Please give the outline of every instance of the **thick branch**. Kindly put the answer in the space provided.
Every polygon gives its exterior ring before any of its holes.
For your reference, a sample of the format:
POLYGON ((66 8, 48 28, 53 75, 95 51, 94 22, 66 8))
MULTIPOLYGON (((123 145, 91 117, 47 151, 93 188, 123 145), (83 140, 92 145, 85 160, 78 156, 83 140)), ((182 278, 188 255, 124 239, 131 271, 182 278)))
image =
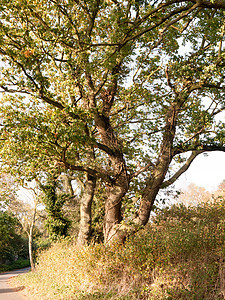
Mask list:
MULTIPOLYGON (((65 166, 65 168, 76 171, 80 171, 85 172, 94 177, 97 178, 97 177, 102 179, 107 182, 111 184, 113 181, 113 179, 107 174, 103 172, 83 166, 73 165, 65 161, 61 163, 65 166)), ((59 163, 60 165, 60 162, 59 163)))
POLYGON ((165 188, 174 183, 183 173, 187 171, 187 170, 190 166, 194 159, 200 154, 204 152, 205 151, 193 151, 189 158, 188 159, 182 167, 168 180, 163 182, 161 188, 165 188))
POLYGON ((180 154, 184 153, 188 151, 200 151, 204 152, 219 151, 225 152, 225 145, 219 144, 215 145, 211 144, 212 145, 194 144, 196 145, 188 145, 185 147, 178 147, 175 149, 174 150, 174 155, 180 154))
POLYGON ((115 156, 116 155, 114 151, 112 149, 105 145, 101 143, 97 142, 95 143, 97 144, 95 144, 98 149, 102 150, 106 153, 111 156, 115 156))
POLYGON ((132 178, 136 177, 140 174, 148 170, 149 170, 150 167, 155 167, 155 165, 151 162, 146 165, 147 166, 142 167, 137 171, 132 174, 131 174, 130 178, 132 178))
POLYGON ((8 92, 6 93, 11 93, 15 94, 16 93, 20 93, 31 94, 31 92, 27 90, 24 89, 26 88, 20 89, 12 89, 3 85, 0 85, 0 88, 4 91, 0 91, 1 93, 8 92))
POLYGON ((200 7, 209 8, 225 9, 225 1, 223 0, 212 0, 214 1, 210 0, 191 0, 192 3, 195 3, 199 5, 200 7))

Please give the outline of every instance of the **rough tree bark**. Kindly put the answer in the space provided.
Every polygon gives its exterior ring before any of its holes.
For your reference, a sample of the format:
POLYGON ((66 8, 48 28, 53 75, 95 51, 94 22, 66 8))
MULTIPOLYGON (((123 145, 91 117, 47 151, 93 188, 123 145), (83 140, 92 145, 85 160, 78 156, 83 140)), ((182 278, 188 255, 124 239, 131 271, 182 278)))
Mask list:
POLYGON ((118 227, 118 226, 122 220, 121 210, 121 206, 122 200, 127 191, 127 183, 123 182, 125 183, 118 184, 108 187, 108 195, 107 199, 105 203, 105 209, 104 230, 104 237, 105 243, 109 243, 115 240, 123 241, 123 238, 118 227))
POLYGON ((91 208, 93 199, 95 191, 96 183, 96 178, 90 175, 86 175, 86 181, 80 203, 80 223, 79 232, 77 240, 77 244, 82 245, 83 245, 87 244, 90 237, 91 227, 91 219, 92 221, 91 208))
MULTIPOLYGON (((95 123, 99 133, 101 137, 102 143, 107 147, 108 151, 107 153, 109 158, 110 171, 112 172, 112 181, 108 184, 107 189, 107 196, 105 204, 104 232, 104 239, 105 243, 111 242, 113 240, 117 239, 121 239, 119 229, 118 231, 117 227, 120 223, 122 219, 121 210, 121 203, 124 196, 128 190, 130 180, 128 175, 125 161, 123 156, 122 147, 110 123, 110 120, 108 116, 112 99, 112 95, 108 97, 108 102, 104 97, 103 115, 96 114, 95 119, 95 123)), ((114 88, 114 94, 116 91, 116 85, 114 88)))
POLYGON ((34 213, 30 227, 30 229, 28 235, 29 251, 29 260, 30 258, 31 271, 34 271, 35 269, 35 265, 33 257, 33 232, 34 224, 36 216, 36 208, 34 212, 34 213))
POLYGON ((179 108, 176 104, 172 104, 168 110, 166 117, 166 125, 164 131, 159 157, 151 176, 147 183, 141 201, 137 217, 134 222, 139 225, 146 225, 149 219, 151 210, 154 203, 156 197, 162 185, 169 167, 171 161, 173 156, 173 142, 175 134, 176 128, 176 122, 177 112, 179 108))

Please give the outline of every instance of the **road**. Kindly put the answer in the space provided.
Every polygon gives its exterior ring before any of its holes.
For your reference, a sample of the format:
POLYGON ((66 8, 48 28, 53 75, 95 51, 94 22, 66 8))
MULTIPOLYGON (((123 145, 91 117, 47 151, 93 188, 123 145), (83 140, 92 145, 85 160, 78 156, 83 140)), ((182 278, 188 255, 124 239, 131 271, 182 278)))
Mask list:
POLYGON ((11 287, 8 283, 8 280, 12 277, 28 272, 30 269, 31 268, 27 268, 19 270, 18 270, 2 273, 0 275, 0 300, 22 300, 29 299, 20 292, 25 288, 22 286, 11 287))

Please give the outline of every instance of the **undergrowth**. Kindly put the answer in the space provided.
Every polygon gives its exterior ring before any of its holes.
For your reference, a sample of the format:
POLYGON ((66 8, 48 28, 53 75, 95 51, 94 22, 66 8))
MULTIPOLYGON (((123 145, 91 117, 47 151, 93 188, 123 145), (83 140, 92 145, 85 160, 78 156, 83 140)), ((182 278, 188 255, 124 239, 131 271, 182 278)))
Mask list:
POLYGON ((30 265, 30 261, 28 260, 22 259, 20 259, 10 264, 0 264, 0 273, 3 272, 9 271, 17 269, 26 268, 24 267, 29 267, 30 265))
POLYGON ((163 299, 182 299, 192 300, 211 299, 216 300, 225 299, 225 201, 218 201, 210 205, 204 204, 198 207, 187 208, 183 206, 174 206, 169 209, 165 209, 159 212, 153 223, 133 236, 123 245, 116 244, 109 246, 98 244, 85 247, 77 247, 73 242, 66 240, 56 244, 48 250, 40 254, 35 272, 19 277, 20 282, 27 287, 32 299, 60 299, 64 300, 69 299, 150 299, 154 300, 163 299))

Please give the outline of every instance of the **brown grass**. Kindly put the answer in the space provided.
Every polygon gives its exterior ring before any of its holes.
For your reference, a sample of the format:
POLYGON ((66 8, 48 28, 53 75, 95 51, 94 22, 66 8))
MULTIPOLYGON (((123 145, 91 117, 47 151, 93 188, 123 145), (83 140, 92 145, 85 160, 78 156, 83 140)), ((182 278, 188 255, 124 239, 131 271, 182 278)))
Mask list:
POLYGON ((215 300, 225 299, 225 208, 224 202, 211 206, 195 208, 175 207, 161 212, 155 223, 141 231, 123 246, 116 244, 109 247, 104 245, 91 245, 87 247, 77 247, 72 241, 63 241, 54 245, 48 250, 40 254, 37 266, 36 272, 20 277, 20 282, 28 287, 32 299, 54 300, 61 299, 143 299, 156 300, 160 299, 215 300))

